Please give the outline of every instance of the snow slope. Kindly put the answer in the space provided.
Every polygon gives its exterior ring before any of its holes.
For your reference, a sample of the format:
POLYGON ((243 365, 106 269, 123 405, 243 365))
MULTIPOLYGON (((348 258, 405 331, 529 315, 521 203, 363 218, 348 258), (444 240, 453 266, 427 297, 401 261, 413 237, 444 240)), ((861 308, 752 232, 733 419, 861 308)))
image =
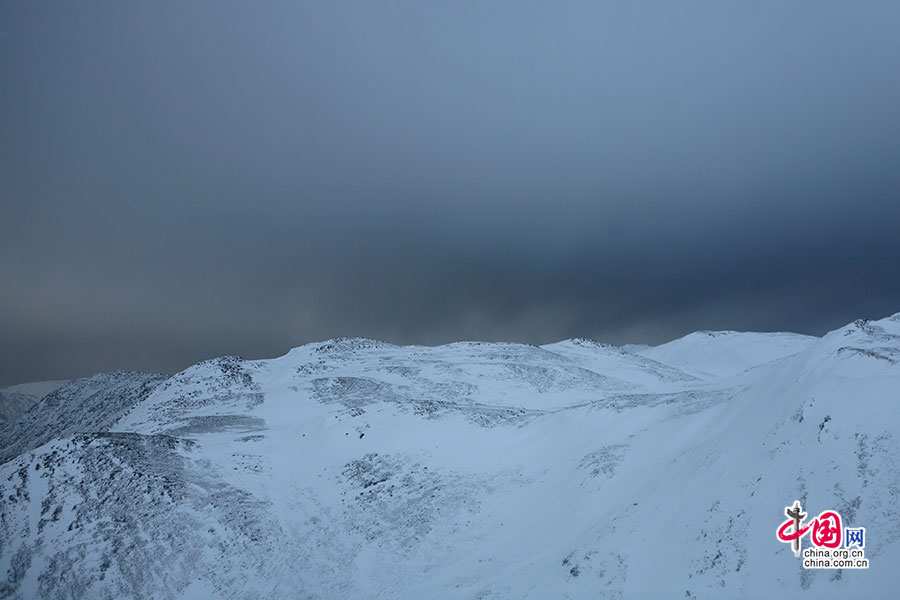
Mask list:
POLYGON ((150 375, 134 372, 118 371, 71 381, 50 393, 30 409, 13 420, 0 422, 0 461, 5 462, 14 457, 56 438, 87 431, 104 431, 111 427, 133 406, 147 397, 153 388, 168 377, 164 375, 150 375))
POLYGON ((655 347, 641 346, 627 346, 629 350, 639 355, 673 366, 706 380, 715 380, 742 372, 752 367, 797 353, 815 343, 818 338, 792 333, 756 333, 725 331, 702 331, 692 333, 682 338, 655 347))
POLYGON ((900 411, 900 314, 876 322, 859 321, 818 339, 784 334, 696 334, 657 348, 614 348, 582 339, 541 346, 465 342, 439 347, 400 347, 370 340, 343 339, 302 346, 274 360, 247 361, 230 356, 201 363, 169 378, 111 373, 87 384, 80 397, 96 398, 96 407, 82 414, 74 401, 36 406, 21 430, 0 429, 2 504, 0 531, 0 598, 170 598, 793 598, 889 597, 899 582, 900 545, 894 523, 900 511, 900 411), (813 514, 834 508, 849 526, 866 526, 869 570, 808 571, 774 535, 785 508, 797 498, 813 514))
POLYGON ((45 381, 39 382, 20 384, 8 387, 0 390, 0 420, 9 420, 17 417, 50 393, 62 386, 67 381, 45 381))

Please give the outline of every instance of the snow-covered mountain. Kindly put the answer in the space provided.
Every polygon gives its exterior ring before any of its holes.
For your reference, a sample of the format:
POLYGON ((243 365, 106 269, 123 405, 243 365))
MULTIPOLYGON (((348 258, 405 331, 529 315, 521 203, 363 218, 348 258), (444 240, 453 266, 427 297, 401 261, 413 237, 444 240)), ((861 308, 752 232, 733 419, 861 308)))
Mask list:
POLYGON ((66 383, 66 381, 46 381, 22 384, 0 389, 0 420, 9 420, 17 417, 46 396, 66 383))
POLYGON ((365 339, 342 339, 302 346, 277 359, 250 361, 229 357, 205 361, 171 377, 119 372, 69 382, 13 421, 1 424, 0 598, 164 598, 443 599, 891 597, 900 581, 900 544, 895 523, 900 515, 900 314, 879 321, 859 321, 819 338, 789 334, 700 332, 658 347, 614 347, 586 340, 570 340, 541 347, 492 343, 460 343, 439 347, 400 347, 365 339), (806 570, 774 533, 795 498, 811 513, 837 509, 849 527, 866 527, 868 570, 806 570))

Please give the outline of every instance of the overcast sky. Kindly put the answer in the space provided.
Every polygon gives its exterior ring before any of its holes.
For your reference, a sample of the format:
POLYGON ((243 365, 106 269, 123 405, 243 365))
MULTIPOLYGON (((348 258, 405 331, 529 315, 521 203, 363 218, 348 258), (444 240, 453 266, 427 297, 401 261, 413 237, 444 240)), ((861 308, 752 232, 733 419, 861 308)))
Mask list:
POLYGON ((900 1, 749 2, 319 1, 0 2, 0 384, 81 376, 120 368, 172 372, 211 356, 272 357, 307 342, 339 336, 365 336, 401 343, 438 344, 467 338, 545 343, 579 335, 613 343, 660 343, 698 329, 789 330, 819 335, 859 317, 879 318, 900 308, 900 1))

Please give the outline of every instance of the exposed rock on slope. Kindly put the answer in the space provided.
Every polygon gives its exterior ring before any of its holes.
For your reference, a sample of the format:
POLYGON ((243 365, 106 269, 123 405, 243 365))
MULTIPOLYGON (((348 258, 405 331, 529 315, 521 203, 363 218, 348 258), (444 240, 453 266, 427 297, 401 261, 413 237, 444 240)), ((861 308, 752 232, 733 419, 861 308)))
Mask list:
POLYGON ((163 375, 149 375, 135 372, 117 371, 68 382, 46 396, 36 405, 21 415, 17 419, 0 423, 0 464, 51 440, 81 432, 98 432, 108 430, 129 410, 147 397, 154 388, 169 376, 163 375))

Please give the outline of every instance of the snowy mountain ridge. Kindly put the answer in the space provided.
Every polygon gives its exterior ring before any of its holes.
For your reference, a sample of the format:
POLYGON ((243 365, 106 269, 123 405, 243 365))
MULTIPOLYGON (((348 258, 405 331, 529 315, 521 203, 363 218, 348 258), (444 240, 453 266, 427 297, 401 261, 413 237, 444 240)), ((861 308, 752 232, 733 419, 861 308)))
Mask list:
POLYGON ((819 338, 794 334, 696 333, 657 347, 615 347, 587 340, 568 340, 539 347, 506 343, 462 342, 439 347, 401 346, 351 337, 304 345, 274 360, 212 359, 170 377, 120 372, 69 382, 14 420, 0 423, 0 598, 143 598, 698 598, 843 597, 864 592, 882 598, 896 587, 900 546, 892 524, 900 514, 900 410, 900 313, 878 321, 858 321, 819 338), (774 533, 795 498, 811 513, 839 510, 847 526, 866 526, 868 570, 806 570, 774 533))
POLYGON ((45 381, 15 385, 0 390, 0 421, 13 419, 17 417, 39 401, 66 383, 66 381, 45 381))

